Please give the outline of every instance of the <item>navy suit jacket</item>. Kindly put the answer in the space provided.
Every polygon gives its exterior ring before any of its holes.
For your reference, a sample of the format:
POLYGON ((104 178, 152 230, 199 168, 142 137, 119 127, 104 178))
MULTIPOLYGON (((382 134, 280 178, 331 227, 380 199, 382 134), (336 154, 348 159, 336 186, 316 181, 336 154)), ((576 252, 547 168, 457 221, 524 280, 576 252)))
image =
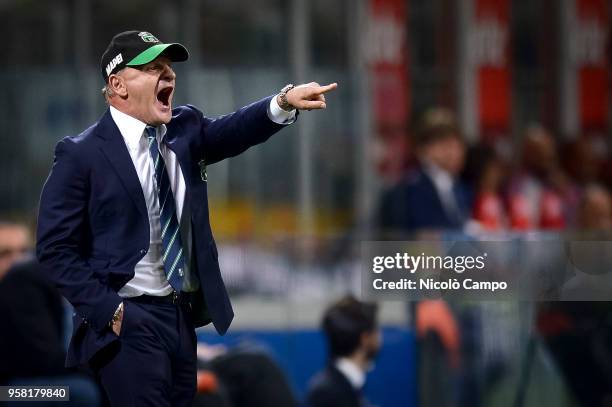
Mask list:
MULTIPOLYGON (((64 138, 57 144, 54 163, 41 195, 37 235, 37 255, 44 271, 75 308, 73 335, 65 363, 70 366, 86 363, 101 349, 118 338, 107 325, 122 299, 116 292, 133 278, 135 265, 143 258, 149 247, 149 222, 142 187, 121 133, 107 110, 99 121, 77 136, 64 138)), ((186 183, 185 205, 189 205, 193 239, 194 267, 201 284, 193 304, 196 326, 202 326, 212 321, 218 333, 225 334, 233 317, 233 310, 220 273, 217 250, 209 222, 205 166, 241 153, 251 146, 263 142, 284 126, 269 120, 268 109, 271 96, 228 115, 213 120, 205 117, 195 107, 188 105, 174 108, 172 119, 167 125, 166 142, 176 155, 186 183)))
POLYGON ((409 175, 397 185, 384 192, 382 196, 378 216, 378 227, 384 232, 410 233, 422 229, 461 229, 469 213, 469 194, 465 186, 458 180, 454 183, 453 192, 459 213, 452 217, 446 211, 431 179, 420 167, 409 175))

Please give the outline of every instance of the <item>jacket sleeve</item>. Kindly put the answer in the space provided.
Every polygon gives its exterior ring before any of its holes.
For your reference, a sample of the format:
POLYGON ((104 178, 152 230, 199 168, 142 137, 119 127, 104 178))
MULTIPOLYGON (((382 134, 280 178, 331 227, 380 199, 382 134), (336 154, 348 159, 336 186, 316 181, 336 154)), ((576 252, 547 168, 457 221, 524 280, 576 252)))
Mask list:
POLYGON ((89 197, 88 167, 81 165, 76 143, 66 138, 58 143, 56 147, 54 163, 41 195, 37 229, 37 256, 43 271, 59 290, 64 297, 75 307, 77 313, 84 318, 94 329, 99 331, 107 327, 121 299, 111 288, 101 283, 94 275, 87 258, 87 246, 89 231, 87 216, 87 206, 89 197))
POLYGON ((211 164, 242 153, 250 147, 265 141, 286 125, 273 122, 269 117, 268 111, 272 95, 259 101, 242 108, 233 113, 212 119, 203 116, 201 112, 191 105, 187 106, 198 114, 200 121, 200 132, 203 138, 203 147, 206 164, 211 164))

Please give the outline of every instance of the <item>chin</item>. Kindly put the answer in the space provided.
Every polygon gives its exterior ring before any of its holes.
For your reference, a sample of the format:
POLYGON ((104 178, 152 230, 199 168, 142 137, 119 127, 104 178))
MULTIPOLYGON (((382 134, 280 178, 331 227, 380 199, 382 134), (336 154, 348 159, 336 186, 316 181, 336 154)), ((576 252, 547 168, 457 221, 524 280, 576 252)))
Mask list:
POLYGON ((154 115, 154 122, 150 124, 152 124, 156 126, 163 124, 168 124, 170 121, 172 117, 172 110, 162 112, 156 111, 154 115))

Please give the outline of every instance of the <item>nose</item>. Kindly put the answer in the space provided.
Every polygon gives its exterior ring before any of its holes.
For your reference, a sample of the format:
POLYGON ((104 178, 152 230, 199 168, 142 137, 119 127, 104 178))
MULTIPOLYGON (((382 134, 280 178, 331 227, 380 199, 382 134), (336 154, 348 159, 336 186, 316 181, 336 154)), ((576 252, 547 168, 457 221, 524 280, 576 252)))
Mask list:
POLYGON ((164 69, 162 73, 162 77, 161 79, 168 81, 174 81, 176 77, 176 75, 175 73, 169 65, 164 65, 164 69))

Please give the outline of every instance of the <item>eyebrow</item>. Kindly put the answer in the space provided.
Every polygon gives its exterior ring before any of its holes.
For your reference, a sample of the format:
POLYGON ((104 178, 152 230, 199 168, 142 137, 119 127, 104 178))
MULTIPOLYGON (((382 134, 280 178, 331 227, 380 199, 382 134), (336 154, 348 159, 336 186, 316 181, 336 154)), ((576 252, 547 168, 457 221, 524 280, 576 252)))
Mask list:
MULTIPOLYGON (((151 62, 151 66, 154 67, 159 68, 159 67, 163 68, 164 66, 164 64, 160 62, 151 62)), ((172 68, 172 67, 171 63, 167 63, 168 67, 172 68)))

